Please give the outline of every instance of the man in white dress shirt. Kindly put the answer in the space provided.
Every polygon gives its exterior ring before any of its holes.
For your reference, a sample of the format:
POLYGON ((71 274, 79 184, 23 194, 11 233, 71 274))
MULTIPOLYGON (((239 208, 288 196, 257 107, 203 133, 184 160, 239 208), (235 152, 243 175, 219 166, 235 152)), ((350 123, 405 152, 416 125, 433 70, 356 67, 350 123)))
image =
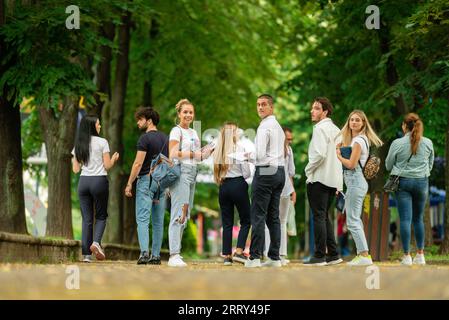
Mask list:
POLYGON ((309 202, 313 215, 315 246, 315 252, 313 257, 304 264, 308 265, 320 265, 318 266, 338 264, 342 262, 338 254, 332 222, 329 218, 329 209, 337 190, 341 191, 343 186, 342 167, 336 155, 336 145, 341 141, 336 141, 336 137, 340 130, 332 121, 329 117, 332 113, 333 107, 330 101, 324 97, 318 97, 313 103, 311 111, 311 119, 314 124, 312 137, 308 151, 309 161, 305 169, 305 173, 307 178, 307 194, 309 202))
POLYGON ((262 266, 281 267, 281 263, 279 254, 280 244, 280 227, 279 210, 280 198, 285 182, 284 161, 284 147, 285 135, 281 127, 273 114, 273 98, 267 94, 263 94, 257 98, 257 111, 261 121, 256 133, 256 143, 255 160, 256 170, 252 185, 251 222, 252 229, 251 234, 250 257, 245 264, 246 267, 261 267, 262 265, 260 260, 263 253, 265 238, 265 223, 269 230, 271 240, 267 259, 262 266))

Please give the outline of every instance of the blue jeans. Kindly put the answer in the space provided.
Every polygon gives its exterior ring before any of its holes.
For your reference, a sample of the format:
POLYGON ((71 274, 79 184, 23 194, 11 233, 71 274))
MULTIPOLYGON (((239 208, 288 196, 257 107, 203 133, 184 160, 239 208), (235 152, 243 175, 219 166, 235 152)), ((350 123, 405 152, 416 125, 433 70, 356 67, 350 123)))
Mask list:
POLYGON ((155 194, 154 191, 150 191, 149 182, 150 184, 150 179, 148 175, 143 175, 145 176, 138 177, 136 191, 136 217, 139 245, 141 251, 149 252, 149 234, 150 214, 151 212, 151 219, 153 227, 152 231, 152 256, 160 256, 160 252, 163 238, 163 229, 165 206, 165 194, 163 191, 158 203, 152 202, 155 194))
POLYGON ((190 213, 192 209, 196 184, 197 168, 195 165, 181 164, 181 174, 179 179, 169 188, 171 197, 171 208, 169 230, 169 245, 170 255, 179 254, 181 251, 182 236, 185 228, 190 217, 190 213), (183 223, 178 222, 181 216, 183 211, 183 206, 187 204, 188 205, 188 209, 186 218, 183 223))
POLYGON ((350 231, 355 243, 358 254, 369 251, 364 229, 363 223, 361 218, 364 199, 368 190, 368 186, 360 167, 358 166, 353 170, 344 170, 344 181, 347 188, 345 196, 346 221, 349 232, 350 231))
POLYGON ((404 253, 410 253, 411 224, 413 221, 417 249, 420 250, 424 249, 424 227, 423 218, 425 206, 428 194, 428 178, 402 178, 401 176, 398 190, 396 193, 398 207, 398 211, 400 219, 400 229, 401 239, 403 246, 404 253))

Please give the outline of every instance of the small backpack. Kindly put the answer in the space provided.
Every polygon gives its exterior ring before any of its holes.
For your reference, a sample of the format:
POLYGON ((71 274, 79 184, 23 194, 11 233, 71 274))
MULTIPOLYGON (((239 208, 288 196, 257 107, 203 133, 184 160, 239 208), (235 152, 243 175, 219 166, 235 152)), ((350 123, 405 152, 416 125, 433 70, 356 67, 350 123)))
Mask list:
MULTIPOLYGON (((161 192, 165 189, 173 185, 177 181, 180 176, 181 172, 181 167, 180 163, 176 164, 170 159, 162 153, 167 143, 168 139, 167 139, 160 152, 152 161, 151 164, 150 175, 151 181, 155 181, 157 185, 157 190, 155 190, 156 194, 155 199, 159 199, 161 192)), ((182 130, 181 135, 180 149, 181 149, 182 137, 182 130)), ((152 184, 150 181, 150 189, 152 188, 152 184)))
MULTIPOLYGON (((362 170, 364 176, 366 180, 371 180, 375 178, 380 169, 380 166, 381 162, 380 158, 373 154, 369 154, 368 158, 364 167, 363 168, 359 159, 359 164, 362 170)), ((366 141, 363 137, 361 137, 364 141, 366 145, 368 150, 370 149, 367 142, 366 141)))

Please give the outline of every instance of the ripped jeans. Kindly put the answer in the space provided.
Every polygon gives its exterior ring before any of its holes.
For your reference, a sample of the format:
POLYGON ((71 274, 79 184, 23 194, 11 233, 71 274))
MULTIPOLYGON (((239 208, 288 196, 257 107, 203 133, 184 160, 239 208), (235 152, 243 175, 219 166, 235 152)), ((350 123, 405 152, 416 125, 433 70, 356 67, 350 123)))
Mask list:
POLYGON ((183 232, 190 217, 190 213, 192 208, 195 190, 197 171, 197 165, 181 164, 181 173, 180 177, 169 189, 171 197, 171 206, 169 230, 169 247, 170 255, 179 254, 181 251, 181 245, 183 232), (184 223, 180 223, 179 220, 183 212, 183 207, 186 203, 188 206, 188 211, 184 223))

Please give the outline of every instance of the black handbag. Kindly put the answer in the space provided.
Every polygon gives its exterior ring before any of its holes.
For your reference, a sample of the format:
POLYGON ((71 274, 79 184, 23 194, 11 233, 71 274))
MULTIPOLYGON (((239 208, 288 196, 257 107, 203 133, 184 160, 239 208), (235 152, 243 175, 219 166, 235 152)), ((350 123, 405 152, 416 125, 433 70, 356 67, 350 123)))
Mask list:
POLYGON ((397 175, 390 175, 385 184, 383 188, 385 192, 392 193, 397 191, 399 187, 400 177, 400 175, 402 172, 407 166, 413 154, 411 154, 407 161, 406 165, 401 170, 399 174, 397 175))

